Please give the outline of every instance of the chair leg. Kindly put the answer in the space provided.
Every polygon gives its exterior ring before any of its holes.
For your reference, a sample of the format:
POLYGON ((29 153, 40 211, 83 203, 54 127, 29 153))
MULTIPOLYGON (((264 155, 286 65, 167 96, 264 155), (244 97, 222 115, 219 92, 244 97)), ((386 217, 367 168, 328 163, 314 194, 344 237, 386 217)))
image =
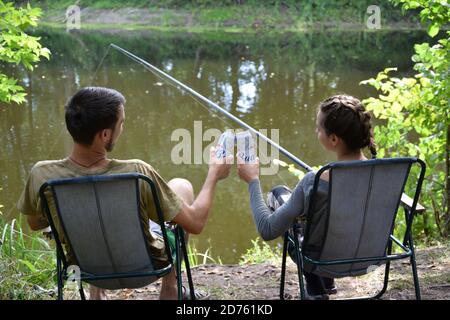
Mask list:
POLYGON ((178 300, 182 300, 183 296, 182 287, 181 265, 180 248, 180 236, 178 231, 176 228, 175 232, 176 252, 176 270, 177 278, 178 296, 178 300))
POLYGON ((416 299, 421 301, 421 296, 419 280, 418 276, 416 263, 414 246, 413 243, 412 236, 410 233, 408 238, 410 246, 411 254, 412 252, 410 259, 413 275, 414 284, 415 290, 416 299))
POLYGON ((299 281, 300 293, 300 299, 303 300, 306 298, 305 291, 303 276, 303 256, 301 252, 300 253, 300 248, 298 240, 298 236, 295 227, 293 229, 294 238, 294 242, 297 266, 298 277, 299 281))
MULTIPOLYGON (((409 243, 409 245, 411 252, 410 261, 412 269, 415 292, 416 298, 417 300, 421 300, 420 286, 417 271, 414 246, 412 236, 412 229, 410 228, 405 231, 404 244, 409 243)), ((407 222, 407 226, 411 226, 413 218, 414 218, 414 213, 408 211, 405 207, 405 221, 407 222), (408 221, 409 218, 411 221, 408 221)))
POLYGON ((303 258, 301 253, 299 252, 298 251, 296 255, 298 260, 297 265, 298 274, 300 290, 300 296, 301 300, 305 300, 306 296, 305 292, 305 288, 303 276, 303 258))
POLYGON ((188 281, 188 283, 190 291, 191 300, 195 300, 195 295, 193 282, 191 273, 189 260, 188 257, 187 247, 185 239, 184 230, 180 227, 178 227, 179 229, 181 243, 181 247, 184 257, 184 262, 186 269, 186 273, 188 281))
POLYGON ((81 300, 86 300, 86 299, 82 283, 81 279, 80 281, 80 286, 79 291, 81 300))
MULTIPOLYGON (((387 261, 386 264, 385 270, 384 281, 383 286, 380 292, 373 297, 372 299, 380 299, 385 292, 386 292, 388 286, 390 267, 390 261, 387 261)), ((388 245, 387 255, 390 255, 392 252, 392 240, 389 240, 388 245)))
POLYGON ((371 301, 372 299, 376 300, 380 299, 383 296, 387 289, 388 285, 390 268, 390 261, 388 261, 386 262, 385 271, 384 280, 382 289, 374 296, 369 298, 371 301))
POLYGON ((63 272, 61 264, 61 261, 58 249, 57 251, 57 274, 57 299, 59 300, 63 300, 63 277, 62 272, 63 272))
POLYGON ((285 279, 286 268, 287 250, 288 233, 286 232, 284 236, 283 246, 282 265, 280 281, 280 300, 284 300, 285 279))

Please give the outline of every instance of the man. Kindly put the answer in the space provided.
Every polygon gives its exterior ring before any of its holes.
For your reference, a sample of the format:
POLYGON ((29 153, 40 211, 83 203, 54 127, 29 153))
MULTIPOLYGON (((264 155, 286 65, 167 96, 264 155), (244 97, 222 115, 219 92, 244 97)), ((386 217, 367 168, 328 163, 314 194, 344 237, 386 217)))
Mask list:
MULTIPOLYGON (((41 185, 49 179, 73 177, 87 175, 110 174, 133 172, 139 172, 151 178, 157 187, 166 221, 170 221, 181 226, 187 233, 200 234, 207 221, 212 204, 215 187, 218 181, 227 177, 230 171, 231 161, 220 160, 216 158, 214 148, 211 149, 211 157, 208 174, 200 192, 195 200, 192 184, 186 179, 175 178, 166 183, 162 177, 148 164, 140 160, 124 160, 108 159, 107 155, 113 148, 123 130, 123 126, 125 119, 125 99, 121 93, 112 89, 97 87, 88 87, 80 90, 71 98, 65 108, 65 114, 66 126, 74 141, 73 149, 67 158, 60 160, 41 161, 34 165, 32 169, 18 205, 19 210, 27 217, 27 222, 32 230, 40 230, 46 228, 49 224, 41 207, 38 192, 41 185)), ((157 217, 151 195, 148 187, 142 184, 145 190, 141 190, 141 213, 145 226, 146 237, 153 254, 156 255, 162 266, 168 265, 167 258, 164 253, 164 244, 159 226, 150 220, 157 221, 157 217)), ((160 299, 175 299, 177 295, 176 275, 175 270, 163 278, 160 299)), ((100 299, 105 298, 104 290, 90 285, 90 299, 100 299)), ((63 232, 58 232, 65 247, 70 264, 75 263, 71 248, 65 244, 63 232)), ((184 292, 184 296, 189 297, 189 292, 184 292)), ((59 225, 55 223, 58 230, 59 225)))

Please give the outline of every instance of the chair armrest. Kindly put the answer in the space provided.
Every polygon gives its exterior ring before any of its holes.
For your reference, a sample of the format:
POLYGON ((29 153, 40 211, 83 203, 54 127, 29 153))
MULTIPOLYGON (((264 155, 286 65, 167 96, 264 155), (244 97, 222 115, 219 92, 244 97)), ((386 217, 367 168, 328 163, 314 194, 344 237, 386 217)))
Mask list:
MULTIPOLYGON (((403 192, 401 199, 401 205, 410 211, 413 204, 413 199, 404 193, 403 192)), ((423 214, 421 213, 425 212, 426 208, 419 203, 417 203, 416 209, 416 213, 419 214, 423 214)))

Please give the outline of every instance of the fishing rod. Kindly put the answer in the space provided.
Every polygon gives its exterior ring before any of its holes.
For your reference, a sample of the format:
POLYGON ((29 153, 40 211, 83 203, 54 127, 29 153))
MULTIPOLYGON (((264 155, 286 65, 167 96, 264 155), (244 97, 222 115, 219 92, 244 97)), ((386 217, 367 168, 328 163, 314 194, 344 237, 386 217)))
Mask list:
POLYGON ((218 111, 244 128, 250 131, 281 152, 285 156, 298 165, 308 171, 312 171, 312 168, 297 157, 278 144, 249 125, 226 110, 186 85, 141 58, 122 48, 114 44, 110 44, 110 47, 114 48, 136 62, 142 65, 160 78, 185 91, 195 98, 199 99, 207 105, 218 111))

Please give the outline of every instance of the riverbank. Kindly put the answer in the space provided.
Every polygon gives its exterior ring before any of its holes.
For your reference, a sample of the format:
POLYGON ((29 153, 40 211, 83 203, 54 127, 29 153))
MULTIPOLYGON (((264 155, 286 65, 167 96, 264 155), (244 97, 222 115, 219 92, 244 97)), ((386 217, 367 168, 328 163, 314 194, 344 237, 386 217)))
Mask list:
MULTIPOLYGON (((123 30, 137 30, 146 29, 151 30, 201 32, 211 31, 232 32, 253 32, 257 31, 294 32, 301 32, 313 30, 370 30, 367 26, 367 6, 351 6, 342 8, 330 6, 317 10, 285 7, 281 6, 276 8, 263 6, 240 5, 212 8, 148 8, 124 7, 100 8, 93 6, 81 7, 80 28, 86 30, 118 29, 123 30)), ((382 11, 380 26, 380 30, 409 30, 424 29, 414 16, 402 16, 400 9, 393 7, 382 11)), ((43 15, 40 25, 57 28, 66 28, 65 7, 53 6, 43 6, 43 15)))
MULTIPOLYGON (((242 299, 259 300, 266 300, 279 299, 280 263, 267 263, 236 265, 218 265, 214 264, 202 265, 192 268, 193 279, 196 288, 208 291, 211 295, 211 299, 220 300, 238 300, 242 299)), ((450 300, 450 244, 446 244, 417 250, 417 263, 421 289, 422 299, 427 300, 450 300)), ((384 267, 381 267, 368 275, 356 278, 337 279, 338 295, 332 295, 330 299, 341 299, 347 297, 354 297, 372 294, 382 287, 384 267)), ((408 260, 392 262, 389 285, 383 299, 394 300, 408 300, 415 299, 411 268, 408 260)), ((138 289, 130 289, 108 292, 108 299, 140 300, 157 299, 161 283, 159 281, 154 284, 138 289)), ((296 276, 296 266, 289 260, 287 266, 288 270, 286 278, 286 299, 298 299, 298 280, 296 276)), ((72 298, 79 299, 75 293, 72 298)))
MULTIPOLYGON (((54 251, 47 242, 36 233, 31 236, 25 235, 20 227, 13 222, 11 227, 7 223, 0 229, 3 235, 0 246, 0 299, 36 299, 43 300, 56 298, 56 286, 54 279, 55 264, 53 259, 54 251)), ((240 264, 199 264, 192 268, 193 280, 197 289, 209 292, 213 300, 268 300, 279 299, 279 286, 281 267, 281 253, 265 244, 261 246, 254 240, 254 245, 240 260, 240 264)), ((416 258, 422 296, 426 300, 450 300, 450 242, 445 242, 433 246, 416 248, 416 258)), ((347 297, 368 296, 381 288, 385 269, 381 267, 371 273, 362 277, 337 279, 338 294, 331 296, 332 300, 347 297)), ((415 298, 410 262, 406 259, 392 262, 388 290, 382 298, 392 300, 409 300, 415 298)), ((151 300, 158 299, 161 281, 142 288, 107 291, 108 298, 116 300, 151 300)), ((286 282, 286 299, 298 299, 298 279, 296 275, 296 266, 288 258, 286 282)), ((79 299, 78 292, 66 284, 65 299, 79 299)), ((197 264, 203 255, 194 250, 190 253, 197 256, 190 258, 192 264, 197 264)), ((184 271, 182 280, 187 284, 184 271)))

